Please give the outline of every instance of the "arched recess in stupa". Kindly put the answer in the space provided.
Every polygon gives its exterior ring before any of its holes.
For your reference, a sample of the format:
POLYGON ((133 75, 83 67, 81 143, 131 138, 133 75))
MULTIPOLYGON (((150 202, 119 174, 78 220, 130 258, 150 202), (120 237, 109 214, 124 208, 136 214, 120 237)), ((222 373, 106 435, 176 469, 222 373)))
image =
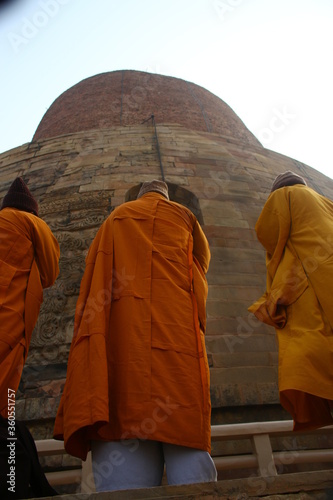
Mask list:
MULTIPOLYGON (((201 225, 203 224, 203 217, 198 198, 192 193, 186 189, 178 185, 173 183, 167 182, 168 188, 169 198, 170 200, 181 204, 189 208, 196 217, 201 225)), ((134 186, 126 193, 125 198, 125 202, 130 201, 137 199, 138 194, 142 183, 141 183, 134 186)))
POLYGON ((142 182, 156 178, 162 178, 161 165, 173 199, 189 206, 197 215, 210 243, 212 258, 208 276, 207 329, 206 342, 211 372, 212 422, 227 422, 278 419, 282 415, 277 393, 277 348, 274 330, 259 323, 248 313, 247 307, 264 292, 265 284, 265 255, 255 236, 254 226, 276 175, 286 170, 293 170, 304 177, 310 186, 329 197, 333 198, 333 181, 310 167, 290 158, 265 149, 226 103, 198 85, 175 78, 134 71, 116 71, 90 77, 78 83, 58 97, 46 112, 30 142, 0 155, 0 198, 4 196, 14 178, 21 174, 39 203, 41 216, 50 226, 61 244, 60 274, 54 286, 44 292, 44 303, 34 332, 30 351, 17 398, 17 415, 35 427, 35 437, 50 437, 66 374, 67 357, 73 332, 73 318, 87 250, 99 227, 115 206, 134 198, 142 182))

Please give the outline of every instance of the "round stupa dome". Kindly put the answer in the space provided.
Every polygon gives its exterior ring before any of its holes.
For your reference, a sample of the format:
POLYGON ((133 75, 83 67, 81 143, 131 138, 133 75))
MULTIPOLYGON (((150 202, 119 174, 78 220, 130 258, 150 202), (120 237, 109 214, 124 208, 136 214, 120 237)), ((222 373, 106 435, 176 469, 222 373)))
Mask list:
POLYGON ((236 140, 250 145, 261 146, 259 142, 230 107, 222 100, 207 90, 195 84, 177 78, 130 70, 123 70, 99 74, 83 80, 67 90, 54 101, 43 117, 33 137, 33 141, 89 130, 93 130, 118 126, 138 125, 154 116, 156 124, 179 124, 188 129, 231 137, 236 140))

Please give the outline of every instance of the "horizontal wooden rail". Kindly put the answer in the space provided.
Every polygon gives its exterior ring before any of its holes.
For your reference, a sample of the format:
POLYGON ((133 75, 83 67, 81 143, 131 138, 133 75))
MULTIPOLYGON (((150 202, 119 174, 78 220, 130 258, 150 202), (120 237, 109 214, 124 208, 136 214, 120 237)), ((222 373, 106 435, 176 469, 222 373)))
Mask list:
POLYGON ((82 478, 82 473, 81 469, 75 469, 71 470, 57 471, 47 473, 45 474, 49 482, 53 486, 65 485, 76 484, 81 484, 82 478))
POLYGON ((35 441, 36 446, 37 450, 39 456, 45 456, 58 455, 65 454, 66 452, 64 446, 64 442, 53 439, 46 439, 44 440, 39 440, 35 441))
MULTIPOLYGON (((299 464, 304 463, 320 463, 333 462, 333 452, 332 448, 327 450, 297 450, 285 452, 273 452, 273 456, 275 465, 283 465, 290 464, 291 462, 299 464)), ((246 454, 242 455, 238 455, 221 457, 219 456, 213 458, 215 464, 218 470, 227 470, 258 467, 258 461, 256 456, 252 454, 246 454)))
POLYGON ((241 439, 250 438, 254 435, 263 434, 268 434, 273 436, 285 435, 285 436, 289 435, 322 434, 329 434, 333 433, 333 426, 324 427, 314 430, 293 432, 293 421, 287 420, 285 421, 274 421, 264 422, 244 423, 220 425, 213 425, 211 428, 211 435, 212 441, 235 439, 241 439))

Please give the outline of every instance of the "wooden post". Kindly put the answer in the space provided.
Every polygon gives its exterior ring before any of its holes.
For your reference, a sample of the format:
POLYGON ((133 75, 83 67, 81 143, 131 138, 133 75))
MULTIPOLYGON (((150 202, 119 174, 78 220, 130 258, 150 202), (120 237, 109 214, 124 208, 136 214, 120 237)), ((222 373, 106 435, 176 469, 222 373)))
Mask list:
POLYGON ((256 457, 257 457, 258 463, 259 472, 262 477, 265 477, 277 475, 277 472, 275 464, 271 445, 270 438, 268 434, 260 434, 258 435, 253 435, 251 439, 256 457))

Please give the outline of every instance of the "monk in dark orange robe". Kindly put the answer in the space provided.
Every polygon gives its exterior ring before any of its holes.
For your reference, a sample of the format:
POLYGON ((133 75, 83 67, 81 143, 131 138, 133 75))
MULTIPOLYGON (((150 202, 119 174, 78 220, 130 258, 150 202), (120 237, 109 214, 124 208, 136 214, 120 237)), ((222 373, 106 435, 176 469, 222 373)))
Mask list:
POLYGON ((178 447, 179 452, 177 456, 191 455, 200 456, 193 464, 192 475, 188 482, 216 480, 216 471, 210 455, 210 422, 211 408, 209 388, 209 371, 205 347, 207 281, 205 275, 211 258, 208 243, 199 223, 191 211, 185 207, 169 200, 167 185, 161 181, 155 180, 143 184, 137 200, 126 203, 116 208, 100 228, 89 250, 76 309, 74 335, 69 356, 66 382, 55 424, 54 436, 64 440, 67 452, 84 460, 92 445, 103 450, 104 443, 120 447, 116 453, 125 460, 123 470, 118 463, 111 478, 102 476, 102 470, 106 462, 111 469, 114 450, 105 451, 106 458, 98 462, 99 452, 93 453, 93 465, 96 460, 95 479, 97 489, 118 489, 159 484, 163 473, 164 460, 167 464, 168 482, 175 476, 166 457, 177 451, 166 449, 167 445, 178 447), (157 472, 154 481, 149 477, 146 482, 141 477, 154 468, 157 472), (151 463, 145 453, 141 456, 139 451, 149 449, 151 463), (144 472, 138 471, 141 462, 144 472), (133 458, 133 470, 129 464, 133 458))
POLYGON ((59 272, 58 264, 60 251, 58 243, 47 224, 38 217, 38 205, 22 178, 16 178, 2 202, 0 213, 0 414, 6 419, 8 411, 8 398, 13 399, 18 388, 22 372, 28 353, 32 332, 36 322, 43 299, 43 289, 52 286, 59 272))
POLYGON ((333 202, 308 187, 304 179, 289 170, 275 179, 270 195, 255 226, 258 238, 266 250, 267 289, 263 296, 249 308, 258 319, 276 328, 279 350, 279 391, 281 404, 291 414, 294 421, 294 430, 308 430, 333 424, 331 412, 333 397, 333 208, 333 202))

